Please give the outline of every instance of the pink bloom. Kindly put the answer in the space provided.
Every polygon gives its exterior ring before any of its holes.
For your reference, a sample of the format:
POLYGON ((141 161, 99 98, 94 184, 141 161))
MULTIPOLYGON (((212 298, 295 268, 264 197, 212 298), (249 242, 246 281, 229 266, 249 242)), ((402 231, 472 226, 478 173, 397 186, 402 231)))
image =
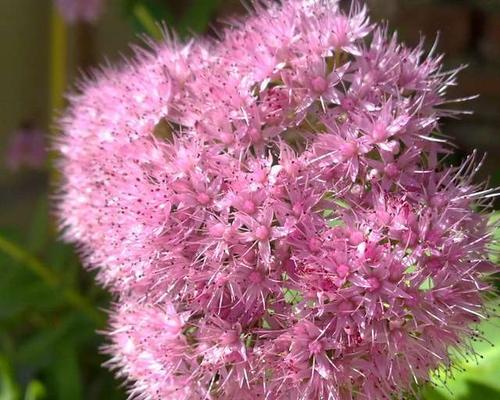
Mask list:
POLYGON ((54 0, 61 14, 68 23, 72 24, 80 21, 87 22, 95 22, 99 18, 102 13, 104 5, 104 0, 54 0))
POLYGON ((287 232, 286 228, 273 226, 273 212, 271 208, 267 208, 259 215, 255 218, 253 218, 243 214, 238 215, 238 221, 243 227, 243 225, 247 227, 248 231, 243 233, 243 241, 254 243, 258 248, 259 253, 262 258, 267 264, 270 262, 271 254, 271 242, 286 236, 287 232))
POLYGON ((41 169, 46 160, 46 142, 44 132, 36 128, 27 125, 19 129, 13 133, 7 146, 5 157, 5 161, 6 165, 10 170, 15 171, 21 168, 41 169))
POLYGON ((119 69, 108 69, 95 80, 82 84, 82 93, 71 96, 71 106, 60 124, 64 133, 57 141, 63 178, 58 198, 61 227, 66 239, 79 244, 85 265, 97 271, 97 280, 111 290, 118 300, 111 317, 109 365, 130 383, 131 396, 140 399, 325 399, 338 400, 398 398, 427 380, 436 367, 452 368, 449 348, 466 346, 480 319, 488 313, 483 297, 489 289, 488 276, 497 270, 487 257, 491 234, 484 211, 495 192, 471 181, 476 170, 474 157, 454 169, 440 162, 453 148, 434 134, 441 118, 454 112, 440 108, 457 71, 442 72, 440 57, 423 54, 422 44, 411 50, 369 22, 366 11, 354 6, 344 13, 336 0, 291 0, 279 5, 271 1, 255 4, 255 12, 245 19, 235 20, 218 41, 198 39, 184 45, 168 39, 119 69))

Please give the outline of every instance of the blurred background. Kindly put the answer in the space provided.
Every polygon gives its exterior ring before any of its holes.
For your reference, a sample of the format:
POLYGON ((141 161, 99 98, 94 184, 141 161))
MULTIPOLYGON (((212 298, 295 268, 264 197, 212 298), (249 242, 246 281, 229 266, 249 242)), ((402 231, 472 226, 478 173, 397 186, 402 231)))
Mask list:
MULTIPOLYGON (((52 186, 57 177, 50 167, 53 156, 47 149, 51 135, 58 135, 52 120, 65 109, 64 92, 73 88, 77 79, 97 66, 117 62, 131 54, 129 43, 141 43, 139 36, 145 33, 159 39, 158 21, 164 21, 182 37, 193 33, 212 34, 218 20, 228 15, 243 13, 245 9, 239 0, 0 0, 0 255, 0 400, 72 399, 123 399, 127 397, 119 382, 100 364, 106 359, 98 353, 103 339, 95 332, 106 328, 105 310, 110 301, 106 293, 95 285, 91 273, 83 271, 72 247, 58 241, 49 199, 52 186)), ((489 178, 492 186, 500 186, 500 0, 367 0, 374 20, 390 20, 390 30, 396 29, 407 44, 417 44, 423 34, 430 48, 439 30, 439 51, 446 53, 446 64, 450 69, 466 63, 469 67, 459 76, 459 85, 450 92, 450 97, 459 98, 480 94, 479 99, 455 105, 475 112, 459 121, 444 121, 443 131, 453 137, 458 146, 455 163, 474 149, 489 153, 480 178, 489 178)), ((479 341, 476 346, 484 358, 464 365, 448 388, 430 387, 425 390, 426 399, 500 399, 500 330, 498 318, 484 325, 484 338, 498 345, 494 347, 486 341, 479 341)))

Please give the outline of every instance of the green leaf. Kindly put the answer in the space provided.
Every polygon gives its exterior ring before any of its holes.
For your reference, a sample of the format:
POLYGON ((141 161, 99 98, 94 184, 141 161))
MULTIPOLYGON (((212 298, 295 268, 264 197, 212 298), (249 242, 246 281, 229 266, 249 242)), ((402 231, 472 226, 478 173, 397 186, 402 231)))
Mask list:
POLYGON ((213 18, 218 8, 222 4, 221 0, 195 0, 188 2, 181 3, 181 8, 175 3, 175 10, 172 4, 164 1, 144 0, 126 0, 125 4, 125 8, 128 14, 132 16, 132 20, 137 30, 145 32, 156 40, 160 40, 163 36, 158 24, 166 23, 168 27, 174 30, 181 36, 185 36, 192 32, 202 32, 206 30, 210 22, 213 18))
POLYGON ((419 289, 419 290, 424 291, 428 291, 435 287, 434 282, 434 281, 431 276, 424 279, 424 281, 420 284, 419 289))
POLYGON ((289 289, 287 288, 283 288, 282 290, 283 292, 285 301, 289 304, 294 305, 300 303, 303 299, 302 295, 301 294, 298 290, 289 289))
POLYGON ((195 0, 192 4, 186 11, 181 21, 179 28, 179 33, 186 33, 190 31, 201 32, 205 31, 213 17, 219 6, 219 0, 195 0))
POLYGON ((492 236, 493 242, 490 246, 490 260, 494 263, 498 264, 500 261, 500 211, 495 211, 491 216, 489 220, 489 224, 493 229, 493 238, 492 236))
MULTIPOLYGON (((500 392, 500 381, 499 377, 500 359, 500 318, 496 317, 479 324, 479 329, 482 333, 483 340, 479 340, 473 343, 473 348, 477 355, 476 359, 471 359, 467 362, 455 353, 452 352, 452 356, 455 360, 455 365, 460 368, 454 369, 453 378, 449 378, 445 380, 445 384, 443 384, 444 372, 437 373, 433 378, 434 383, 437 385, 436 390, 446 399, 453 400, 468 396, 471 384, 480 385, 484 386, 492 390, 500 392)), ((477 397, 479 400, 483 397, 477 397)))
POLYGON ((52 288, 63 296, 69 304, 86 313, 88 317, 94 321, 97 325, 101 326, 105 321, 103 314, 90 303, 86 297, 73 288, 65 287, 60 277, 54 269, 46 265, 24 248, 0 235, 0 252, 4 253, 12 260, 19 263, 24 266, 39 277, 47 286, 52 288))
POLYGON ((74 345, 70 343, 63 343, 58 349, 56 358, 52 366, 52 377, 56 392, 57 398, 61 400, 71 399, 72 400, 79 400, 83 398, 83 388, 81 380, 81 373, 79 365, 77 351, 74 345))
POLYGON ((491 387, 472 381, 467 381, 467 395, 461 396, 459 400, 474 400, 483 399, 487 400, 500 399, 500 391, 491 387))
POLYGON ((19 400, 19 388, 15 382, 10 364, 6 358, 0 355, 0 400, 19 400))
POLYGON ((343 226, 345 225, 343 221, 340 219, 331 219, 327 221, 328 226, 331 228, 333 228, 339 226, 343 226))
POLYGON ((47 243, 49 236, 49 208, 47 196, 43 195, 38 200, 33 214, 31 227, 28 232, 28 236, 26 242, 26 248, 33 253, 37 253, 44 249, 47 243))
POLYGON ((347 202, 341 199, 334 199, 334 202, 339 206, 346 209, 350 209, 352 207, 347 202))
POLYGON ((157 40, 162 39, 162 34, 158 24, 161 23, 165 23, 170 27, 174 27, 176 21, 175 17, 167 6, 167 3, 163 1, 145 0, 126 0, 124 4, 125 6, 125 11, 132 21, 135 30, 139 32, 145 33, 157 40))
POLYGON ((441 393, 441 392, 431 386, 427 386, 423 389, 422 396, 423 394, 423 399, 428 400, 448 400, 448 398, 442 394, 441 393))
POLYGON ((134 16, 141 26, 144 31, 155 40, 161 40, 163 36, 161 30, 159 23, 155 19, 148 8, 142 4, 138 3, 133 7, 133 12, 134 16))
POLYGON ((14 266, 6 266, 2 270, 2 277, 0 280, 0 323, 13 318, 23 318, 24 313, 29 312, 51 312, 56 308, 61 306, 65 303, 65 299, 60 296, 59 292, 48 286, 41 281, 33 278, 33 275, 27 270, 14 266))
POLYGON ((46 398, 47 393, 45 388, 42 383, 36 380, 32 380, 28 385, 25 393, 24 400, 41 400, 45 398, 46 398))
POLYGON ((70 319, 66 319, 61 323, 47 329, 36 332, 31 336, 23 341, 19 346, 16 356, 16 362, 33 366, 40 367, 48 365, 53 360, 55 351, 64 340, 63 339, 69 330, 72 322, 70 319))

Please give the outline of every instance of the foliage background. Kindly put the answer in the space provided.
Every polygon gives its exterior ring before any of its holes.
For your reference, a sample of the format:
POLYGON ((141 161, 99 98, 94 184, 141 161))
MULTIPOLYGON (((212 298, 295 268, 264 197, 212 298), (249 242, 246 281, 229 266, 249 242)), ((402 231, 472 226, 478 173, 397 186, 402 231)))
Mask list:
MULTIPOLYGON (((67 27, 49 0, 0 0, 0 345, 0 400, 80 399, 126 399, 125 391, 107 370, 100 366, 106 360, 98 351, 104 340, 96 332, 106 328, 105 310, 112 299, 93 283, 92 273, 83 271, 73 248, 58 240, 50 205, 51 186, 58 179, 48 160, 45 167, 37 170, 8 171, 3 160, 10 134, 25 120, 55 135, 52 119, 64 108, 63 93, 81 73, 110 60, 115 63, 123 55, 130 55, 129 42, 140 43, 136 35, 146 32, 158 37, 157 21, 164 21, 182 36, 192 33, 214 34, 209 28, 217 25, 218 18, 245 11, 239 0, 107 0, 106 12, 96 25, 82 24, 67 27)), ((451 0, 368 0, 375 19, 389 19, 391 28, 396 28, 407 43, 417 43, 421 31, 428 36, 430 45, 437 31, 441 29, 440 50, 446 52, 449 67, 465 63, 471 64, 451 96, 459 97, 482 93, 480 100, 465 104, 476 113, 462 121, 447 121, 443 131, 453 136, 458 144, 456 161, 475 148, 490 155, 483 169, 483 177, 489 176, 493 185, 500 184, 500 142, 498 138, 500 113, 500 0, 469 1, 451 0)), ((500 320, 494 318, 481 327, 487 340, 478 341, 477 348, 484 358, 459 365, 464 369, 455 371, 456 379, 447 383, 447 387, 437 386, 424 389, 425 398, 431 400, 460 399, 500 399, 500 320)))

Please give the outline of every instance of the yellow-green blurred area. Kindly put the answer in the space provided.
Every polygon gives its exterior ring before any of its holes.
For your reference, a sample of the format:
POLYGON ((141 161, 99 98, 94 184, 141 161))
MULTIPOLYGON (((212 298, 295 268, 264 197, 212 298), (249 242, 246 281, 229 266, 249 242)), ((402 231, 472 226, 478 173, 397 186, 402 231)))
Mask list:
MULTIPOLYGON (((74 88, 75 80, 99 65, 120 62, 123 56, 131 55, 129 42, 142 43, 138 36, 147 33, 155 37, 161 36, 157 23, 162 21, 185 37, 192 33, 212 35, 221 25, 218 21, 226 16, 245 12, 245 7, 237 0, 104 0, 103 14, 94 22, 67 23, 51 0, 0 0, 0 323, 0 400, 71 399, 126 399, 127 395, 119 383, 101 364, 106 359, 98 351, 104 340, 95 332, 106 327, 105 309, 110 300, 107 294, 94 283, 92 274, 83 270, 73 248, 59 241, 50 202, 51 187, 58 176, 53 169, 53 155, 32 146, 48 148, 52 136, 58 135, 53 121, 64 109, 63 93, 74 88), (17 143, 18 153, 28 149, 39 157, 29 162, 9 152, 20 132, 30 132, 17 143), (37 133, 41 141, 25 143, 37 133)), ((489 153, 479 179, 489 179, 492 187, 500 184, 500 0, 367 0, 375 20, 388 19, 390 28, 400 31, 400 39, 409 44, 416 44, 422 34, 426 36, 429 48, 440 30, 438 49, 446 54, 446 64, 450 69, 466 63, 470 66, 459 75, 459 85, 450 91, 450 97, 457 98, 480 94, 479 99, 453 105, 475 112, 459 120, 443 121, 443 131, 457 143, 457 154, 451 162, 455 164, 474 149, 489 153)), ((474 345, 482 357, 469 355, 469 361, 456 361, 457 369, 442 384, 437 376, 436 384, 425 389, 425 399, 500 399, 500 320, 493 318, 481 328, 481 337, 474 345)))

